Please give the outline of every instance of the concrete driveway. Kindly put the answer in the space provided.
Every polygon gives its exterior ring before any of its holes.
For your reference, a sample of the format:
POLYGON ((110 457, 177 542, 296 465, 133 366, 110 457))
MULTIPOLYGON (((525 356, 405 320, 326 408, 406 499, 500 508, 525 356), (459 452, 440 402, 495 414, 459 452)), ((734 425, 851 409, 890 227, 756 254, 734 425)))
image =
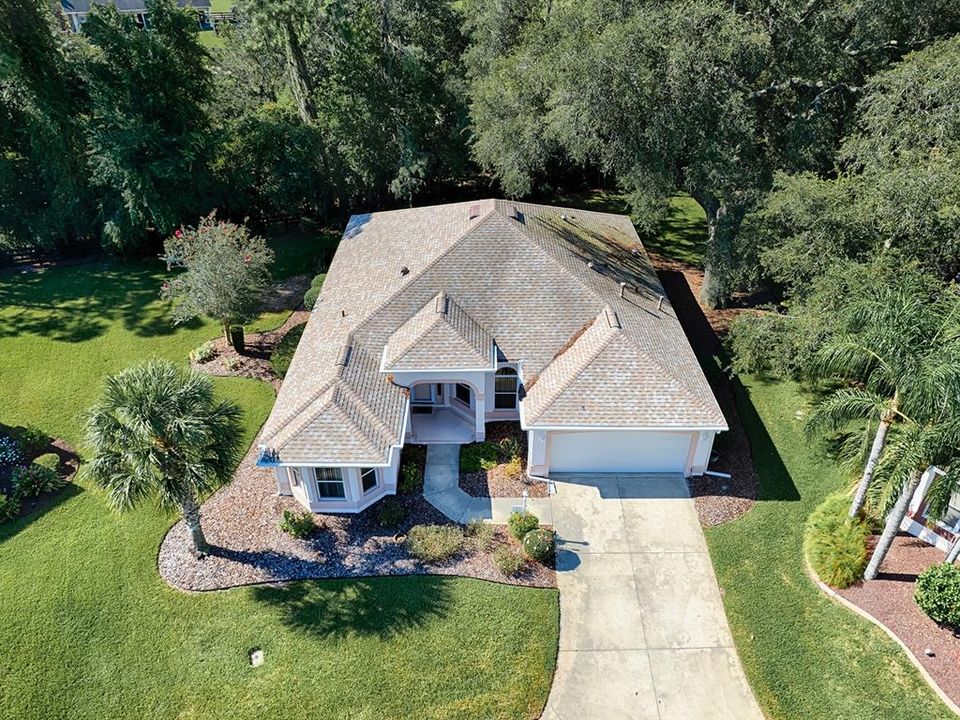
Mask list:
POLYGON ((719 590, 686 482, 680 476, 574 475, 558 478, 558 493, 553 499, 553 518, 558 537, 558 582, 562 610, 557 672, 543 717, 547 720, 759 720, 763 718, 745 678, 731 638, 719 590))

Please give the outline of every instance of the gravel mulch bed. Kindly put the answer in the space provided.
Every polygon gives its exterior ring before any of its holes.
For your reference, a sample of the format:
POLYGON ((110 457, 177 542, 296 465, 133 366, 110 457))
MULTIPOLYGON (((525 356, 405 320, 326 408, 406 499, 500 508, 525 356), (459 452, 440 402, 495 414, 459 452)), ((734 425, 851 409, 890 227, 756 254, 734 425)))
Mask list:
MULTIPOLYGON (((944 561, 946 553, 902 532, 895 540, 877 578, 871 581, 862 581, 844 590, 837 590, 838 594, 867 612, 887 627, 909 648, 946 694, 956 703, 960 704, 960 638, 956 632, 940 626, 924 614, 913 599, 916 577, 929 566, 944 561), (928 649, 934 651, 932 657, 925 655, 928 649)), ((871 543, 871 551, 877 537, 871 543)))
MULTIPOLYGON (((708 373, 708 379, 729 426, 730 430, 718 436, 714 448, 714 457, 710 463, 710 469, 730 474, 731 479, 705 476, 690 478, 690 491, 694 499, 701 525, 706 527, 718 525, 738 518, 752 508, 756 497, 757 478, 752 458, 749 440, 736 407, 733 382, 725 373, 708 373)), ((671 303, 692 346, 699 357, 709 357, 715 355, 732 321, 745 308, 705 309, 697 302, 703 278, 703 270, 651 253, 652 260, 671 303)))
MULTIPOLYGON (((278 526, 284 510, 304 511, 293 498, 277 496, 273 471, 255 467, 256 440, 233 480, 202 505, 202 521, 205 534, 215 551, 204 559, 195 559, 190 551, 188 533, 182 521, 173 526, 161 545, 158 561, 160 573, 169 584, 185 590, 198 591, 222 589, 241 585, 302 579, 424 574, 464 576, 523 586, 556 587, 555 570, 532 562, 518 577, 504 577, 494 565, 491 554, 473 547, 469 539, 460 553, 448 562, 431 566, 412 558, 394 537, 396 533, 404 534, 413 524, 448 524, 448 520, 417 493, 398 497, 408 510, 408 518, 399 529, 384 530, 376 521, 377 504, 357 515, 314 515, 323 528, 307 541, 297 540, 282 532, 278 526)), ((495 537, 497 543, 517 544, 498 526, 495 537)))
POLYGON ((211 341, 217 355, 213 359, 204 363, 190 362, 193 368, 210 375, 226 377, 248 377, 270 383, 278 390, 281 382, 273 370, 269 361, 274 348, 291 328, 308 321, 310 313, 302 307, 302 297, 310 283, 310 276, 302 275, 286 279, 271 288, 264 300, 264 310, 275 312, 292 309, 292 313, 280 327, 266 332, 245 334, 245 352, 241 356, 221 335, 211 341))
POLYGON ((491 422, 486 424, 486 442, 498 445, 505 437, 514 437, 519 444, 522 469, 522 474, 519 478, 511 475, 507 472, 505 463, 499 464, 490 470, 482 470, 471 472, 459 472, 459 487, 473 497, 520 498, 525 489, 530 497, 548 497, 547 483, 533 480, 526 476, 527 452, 527 434, 521 430, 518 422, 491 422))

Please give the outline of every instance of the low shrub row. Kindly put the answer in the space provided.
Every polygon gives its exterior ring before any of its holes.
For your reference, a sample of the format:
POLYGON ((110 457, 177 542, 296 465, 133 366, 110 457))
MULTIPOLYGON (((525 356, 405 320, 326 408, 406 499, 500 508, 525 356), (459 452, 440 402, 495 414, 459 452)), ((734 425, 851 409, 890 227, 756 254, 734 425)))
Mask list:
POLYGON ((917 578, 915 590, 915 599, 920 608, 935 622, 960 630, 960 567, 951 564, 939 563, 928 568, 917 578))
POLYGON ((843 494, 835 494, 828 497, 809 517, 804 531, 804 548, 809 562, 822 581, 835 588, 844 589, 862 578, 868 560, 867 545, 870 529, 866 521, 860 518, 848 518, 849 498, 843 494))

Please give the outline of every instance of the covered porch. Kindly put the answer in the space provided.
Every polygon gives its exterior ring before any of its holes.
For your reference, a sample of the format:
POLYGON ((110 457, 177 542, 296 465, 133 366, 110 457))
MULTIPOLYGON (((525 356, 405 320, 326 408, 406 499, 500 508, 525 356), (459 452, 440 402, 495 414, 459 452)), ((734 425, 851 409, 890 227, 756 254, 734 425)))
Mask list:
POLYGON ((413 407, 411 411, 410 433, 407 441, 416 444, 467 444, 475 441, 477 434, 475 423, 464 418, 461 413, 442 407, 433 407, 426 411, 413 407))
POLYGON ((470 382, 419 382, 412 385, 410 393, 410 416, 406 441, 417 444, 464 444, 485 439, 484 398, 470 382))

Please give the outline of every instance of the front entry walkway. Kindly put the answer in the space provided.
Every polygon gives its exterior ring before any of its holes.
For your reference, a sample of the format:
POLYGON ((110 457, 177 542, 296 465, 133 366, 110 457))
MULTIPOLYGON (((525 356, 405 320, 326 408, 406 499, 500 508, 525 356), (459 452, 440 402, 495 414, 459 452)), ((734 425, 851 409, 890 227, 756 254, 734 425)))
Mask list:
POLYGON ((557 670, 543 718, 549 720, 763 720, 749 687, 732 641, 719 590, 692 500, 683 477, 666 475, 583 475, 557 478, 558 493, 553 497, 553 522, 558 535, 557 577, 561 607, 561 627, 557 670))

